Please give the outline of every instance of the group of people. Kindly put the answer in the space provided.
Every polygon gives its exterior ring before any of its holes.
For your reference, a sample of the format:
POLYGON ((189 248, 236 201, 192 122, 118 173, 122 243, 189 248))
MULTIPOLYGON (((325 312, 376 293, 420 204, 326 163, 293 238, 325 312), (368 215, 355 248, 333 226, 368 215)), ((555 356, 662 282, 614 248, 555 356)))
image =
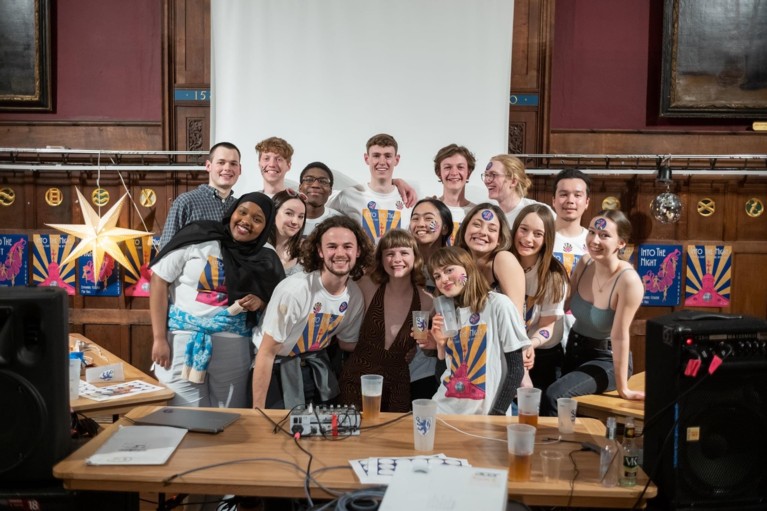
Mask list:
POLYGON ((157 378, 176 392, 173 405, 288 408, 307 403, 361 404, 360 375, 384 374, 382 411, 406 412, 415 398, 435 398, 441 413, 510 414, 518 386, 534 386, 543 390, 541 414, 556 414, 556 399, 616 389, 624 399, 643 399, 643 394, 627 388, 632 369, 628 329, 644 295, 641 281, 631 265, 618 257, 631 235, 630 221, 618 210, 601 211, 583 227, 580 221, 589 204, 590 179, 577 169, 564 170, 556 176, 551 206, 526 198, 531 182, 520 159, 507 155, 493 156, 480 176, 488 191, 488 202, 472 204, 464 192, 477 162, 472 152, 454 143, 437 151, 434 171, 443 188, 443 195, 417 200, 413 188, 392 176, 400 158, 395 138, 381 133, 368 141, 364 158, 370 172, 370 182, 333 193, 333 172, 324 162, 309 163, 300 173, 298 191, 284 185, 294 151, 288 142, 274 136, 256 145, 265 189, 235 198, 232 190, 241 172, 239 149, 226 141, 212 146, 206 165, 209 183, 177 197, 169 211, 161 239, 161 250, 153 261, 150 304, 153 334, 152 357, 157 378), (459 326, 456 333, 444 331, 444 318, 431 310, 434 297, 452 297, 459 326), (428 338, 416 340, 412 334, 412 311, 432 311, 428 338))

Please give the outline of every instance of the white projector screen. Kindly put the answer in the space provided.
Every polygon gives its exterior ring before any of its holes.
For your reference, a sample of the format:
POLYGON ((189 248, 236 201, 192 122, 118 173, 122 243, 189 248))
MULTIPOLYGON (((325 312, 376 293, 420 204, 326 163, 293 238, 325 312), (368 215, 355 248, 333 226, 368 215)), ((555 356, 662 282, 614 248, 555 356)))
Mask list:
POLYGON ((507 152, 507 135, 514 0, 219 0, 211 2, 212 62, 211 142, 231 141, 242 151, 243 174, 234 190, 237 195, 263 188, 254 145, 263 139, 274 135, 285 139, 296 149, 287 181, 296 184, 301 169, 310 161, 323 161, 336 173, 336 190, 353 182, 367 183, 370 174, 363 160, 366 140, 378 132, 390 133, 398 142, 401 159, 394 175, 408 180, 423 196, 442 192, 433 170, 433 159, 438 149, 453 142, 468 147, 477 156, 477 169, 469 185, 468 197, 476 201, 487 197, 479 176, 491 156, 507 152))

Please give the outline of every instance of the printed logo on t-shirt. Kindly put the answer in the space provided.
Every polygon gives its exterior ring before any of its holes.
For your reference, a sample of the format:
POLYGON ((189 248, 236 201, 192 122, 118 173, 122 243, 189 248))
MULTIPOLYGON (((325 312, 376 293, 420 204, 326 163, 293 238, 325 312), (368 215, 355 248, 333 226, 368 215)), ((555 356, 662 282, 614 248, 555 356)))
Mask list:
POLYGON ((212 256, 208 256, 206 265, 201 274, 198 280, 197 293, 195 301, 209 305, 216 306, 225 306, 229 303, 225 283, 225 278, 223 260, 212 256))
POLYGON ((334 332, 342 322, 344 315, 340 314, 336 315, 327 313, 313 313, 309 315, 307 323, 301 336, 291 352, 291 357, 302 353, 319 351, 326 348, 329 344, 334 332))
POLYGON ((581 254, 568 253, 560 252, 554 252, 553 254, 556 259, 562 263, 565 268, 567 272, 568 276, 570 276, 577 263, 582 256, 581 254))
POLYGON ((566 241, 563 245, 563 252, 565 253, 569 253, 573 251, 573 247, 571 243, 567 242, 566 241))
POLYGON ((446 357, 449 362, 450 372, 443 382, 446 388, 446 397, 479 400, 484 399, 486 392, 487 326, 484 322, 477 325, 462 327, 459 333, 447 342, 446 349, 446 357))
POLYGON ((390 210, 366 209, 362 211, 362 224, 364 232, 371 240, 376 245, 378 241, 386 232, 400 227, 401 211, 390 210))
POLYGON ((404 207, 404 203, 401 201, 396 201, 395 206, 398 210, 402 210, 404 207))
POLYGON ((339 307, 339 311, 343 313, 348 307, 348 302, 342 302, 339 307))

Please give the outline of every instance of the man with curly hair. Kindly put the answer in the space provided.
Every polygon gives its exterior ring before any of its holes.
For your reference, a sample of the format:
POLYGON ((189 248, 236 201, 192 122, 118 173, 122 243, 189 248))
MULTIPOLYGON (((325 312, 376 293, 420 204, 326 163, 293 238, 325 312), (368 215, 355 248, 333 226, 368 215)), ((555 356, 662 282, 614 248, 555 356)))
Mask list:
POLYGON ((326 350, 335 337, 341 350, 352 351, 357 341, 364 310, 364 301, 361 291, 354 281, 359 279, 372 261, 373 247, 359 224, 349 217, 339 215, 331 217, 320 223, 304 242, 299 260, 305 270, 285 279, 276 288, 260 323, 254 330, 253 340, 257 350, 253 379, 253 408, 280 408, 289 409, 297 405, 326 403, 338 395, 339 387, 326 350))

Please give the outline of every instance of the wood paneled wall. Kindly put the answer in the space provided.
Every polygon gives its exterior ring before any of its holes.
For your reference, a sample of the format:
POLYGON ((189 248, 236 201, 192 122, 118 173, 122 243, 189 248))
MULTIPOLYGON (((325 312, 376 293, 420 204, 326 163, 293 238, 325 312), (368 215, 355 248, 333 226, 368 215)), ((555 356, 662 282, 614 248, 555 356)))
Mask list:
MULTIPOLYGON (((182 98, 181 92, 210 90, 210 0, 162 0, 162 121, 70 121, 0 120, 0 145, 21 147, 59 145, 81 148, 126 149, 206 150, 209 145, 209 97, 182 98)), ((511 94, 534 99, 534 104, 509 105, 510 133, 509 152, 601 154, 668 154, 763 153, 767 150, 764 135, 690 128, 683 131, 633 130, 550 129, 551 62, 554 40, 555 0, 516 0, 515 5, 511 94)), ((617 196, 635 224, 635 244, 648 242, 689 244, 730 243, 734 248, 733 302, 728 311, 767 317, 767 295, 761 282, 753 276, 767 261, 767 214, 755 219, 744 214, 745 200, 755 196, 767 203, 767 178, 722 177, 675 178, 674 189, 681 197, 684 205, 683 219, 676 225, 660 225, 649 216, 649 202, 660 191, 651 177, 626 176, 616 177, 595 177, 588 216, 595 213, 606 196, 617 196), (703 197, 711 197, 719 204, 716 215, 706 218, 697 215, 696 204, 703 197)), ((15 205, 0 210, 0 229, 4 232, 49 232, 44 223, 80 223, 82 216, 74 195, 77 186, 88 196, 97 183, 94 173, 0 172, 0 185, 13 187, 18 196, 15 205), (55 209, 44 202, 44 192, 50 186, 59 186, 65 193, 65 202, 55 209)), ((150 366, 151 337, 146 298, 91 298, 73 297, 72 328, 92 338, 144 370, 150 366)), ((153 188, 159 197, 154 208, 124 208, 119 225, 143 229, 142 219, 150 230, 159 232, 173 198, 207 180, 205 172, 189 173, 132 173, 125 177, 134 196, 143 188, 153 188)), ((550 204, 552 177, 534 176, 531 196, 550 204)), ((639 368, 643 359, 643 324, 636 324, 634 343, 639 368)), ((115 198, 121 195, 122 185, 114 176, 101 178, 101 183, 115 198)), ((672 311, 668 308, 641 308, 639 316, 642 320, 672 311)))

